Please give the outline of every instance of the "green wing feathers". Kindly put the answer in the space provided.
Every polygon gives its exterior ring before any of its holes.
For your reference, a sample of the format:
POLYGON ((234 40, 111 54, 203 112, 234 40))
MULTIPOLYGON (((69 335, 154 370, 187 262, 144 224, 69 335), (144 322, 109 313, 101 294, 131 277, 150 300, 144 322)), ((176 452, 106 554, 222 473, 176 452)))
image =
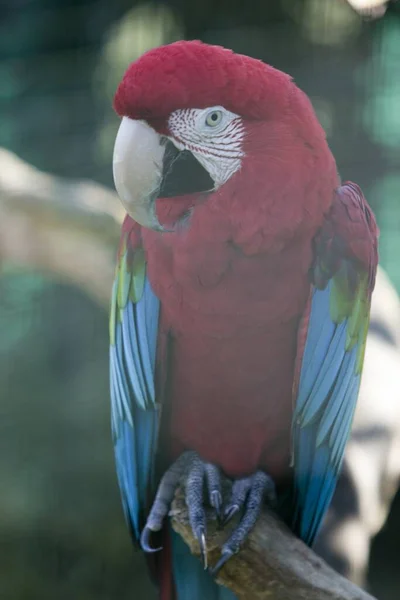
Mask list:
POLYGON ((109 327, 110 343, 115 346, 116 323, 122 323, 122 313, 129 301, 135 304, 142 298, 144 288, 146 273, 146 267, 145 254, 142 248, 139 248, 134 251, 127 245, 128 235, 123 235, 121 241, 112 292, 109 327))
POLYGON ((345 351, 351 351, 357 344, 357 364, 356 373, 361 374, 364 357, 370 316, 371 291, 369 288, 369 278, 366 272, 357 274, 355 286, 351 284, 348 273, 348 266, 344 265, 334 276, 331 283, 330 314, 333 323, 340 324, 347 318, 347 329, 345 351))
POLYGON ((377 242, 378 230, 374 216, 359 187, 355 183, 347 182, 337 190, 336 197, 326 223, 316 240, 315 248, 316 258, 314 269, 315 286, 322 290, 330 279, 331 284, 330 313, 333 322, 338 324, 347 319, 346 352, 358 345, 357 374, 361 373, 362 369, 370 318, 371 295, 374 287, 378 258, 377 242))

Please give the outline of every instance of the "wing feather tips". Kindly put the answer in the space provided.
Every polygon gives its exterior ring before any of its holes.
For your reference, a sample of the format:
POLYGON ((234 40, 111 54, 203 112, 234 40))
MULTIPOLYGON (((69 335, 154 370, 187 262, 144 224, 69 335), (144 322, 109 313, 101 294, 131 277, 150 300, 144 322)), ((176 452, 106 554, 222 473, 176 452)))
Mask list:
POLYGON ((139 494, 135 456, 135 429, 126 422, 121 425, 120 434, 115 440, 114 447, 117 476, 120 489, 123 508, 126 520, 131 526, 135 539, 139 539, 140 534, 139 513, 140 515, 139 504, 139 494))
POLYGON ((360 376, 356 374, 358 346, 347 351, 347 337, 348 318, 337 325, 330 320, 331 286, 329 285, 323 290, 317 290, 313 295, 309 324, 309 333, 304 351, 304 356, 313 356, 306 364, 307 378, 300 376, 299 395, 302 401, 296 405, 295 416, 293 423, 295 482, 295 503, 293 527, 298 535, 308 544, 312 544, 332 497, 340 470, 346 442, 349 435, 358 392, 360 376), (323 327, 329 318, 332 327, 323 327), (310 348, 310 339, 316 347, 310 348), (315 329, 321 333, 315 336, 315 329), (318 305, 325 304, 324 310, 318 305))

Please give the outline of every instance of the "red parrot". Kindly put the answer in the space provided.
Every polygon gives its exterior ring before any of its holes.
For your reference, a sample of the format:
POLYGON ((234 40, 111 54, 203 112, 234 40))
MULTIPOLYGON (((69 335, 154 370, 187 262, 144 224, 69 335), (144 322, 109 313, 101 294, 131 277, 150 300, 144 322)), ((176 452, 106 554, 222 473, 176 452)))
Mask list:
POLYGON ((358 396, 377 262, 377 229, 374 217, 358 185, 341 182, 323 130, 307 97, 286 74, 252 58, 196 41, 183 41, 149 51, 129 66, 116 92, 113 106, 122 119, 114 148, 114 181, 127 213, 123 226, 112 298, 110 326, 110 362, 113 435, 118 476, 125 513, 134 537, 148 553, 158 551, 152 538, 162 538, 163 549, 156 568, 162 600, 229 600, 234 594, 215 583, 213 576, 241 546, 256 520, 264 501, 269 501, 297 535, 311 546, 333 495, 358 396), (199 541, 207 566, 205 504, 210 504, 224 523, 240 510, 241 522, 221 549, 221 559, 206 572, 175 533, 170 530, 166 518, 175 489, 183 477, 192 530, 199 541), (232 480, 231 498, 226 501, 221 493, 220 473, 232 480))

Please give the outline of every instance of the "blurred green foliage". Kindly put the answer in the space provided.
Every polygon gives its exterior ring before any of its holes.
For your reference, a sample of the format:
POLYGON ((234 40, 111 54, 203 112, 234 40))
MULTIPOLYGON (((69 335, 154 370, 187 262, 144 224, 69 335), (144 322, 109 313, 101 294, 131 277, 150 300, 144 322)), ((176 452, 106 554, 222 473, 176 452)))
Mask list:
POLYGON ((38 334, 42 324, 38 314, 38 307, 46 286, 50 284, 38 273, 28 273, 19 271, 12 265, 3 265, 0 271, 0 353, 9 353, 25 340, 26 336, 33 331, 38 334))
MULTIPOLYGON (((89 177, 111 186, 111 153, 118 122, 111 108, 113 92, 127 64, 148 48, 184 37, 219 43, 260 58, 292 74, 299 85, 309 94, 326 130, 342 176, 359 182, 376 211, 381 229, 381 259, 400 291, 400 121, 400 8, 395 2, 381 21, 364 21, 342 0, 295 0, 258 1, 221 0, 140 2, 128 0, 3 0, 0 7, 0 143, 37 167, 62 176, 89 177)), ((61 599, 94 600, 120 598, 151 599, 141 560, 132 551, 123 521, 114 474, 108 415, 107 318, 105 308, 97 306, 77 290, 52 282, 36 273, 20 273, 8 264, 0 275, 0 408, 1 412, 0 461, 2 488, 0 503, 1 543, 6 545, 0 567, 0 596, 8 600, 61 599)), ((386 573, 386 581, 374 577, 375 592, 384 600, 398 599, 395 565, 386 573)), ((382 559, 388 570, 389 556, 382 559)))

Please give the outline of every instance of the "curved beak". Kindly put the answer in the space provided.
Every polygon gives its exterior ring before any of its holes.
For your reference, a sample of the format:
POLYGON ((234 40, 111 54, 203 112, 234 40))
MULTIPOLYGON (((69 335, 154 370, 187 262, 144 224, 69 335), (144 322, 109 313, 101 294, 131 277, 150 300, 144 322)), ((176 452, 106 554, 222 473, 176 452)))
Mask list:
POLYGON ((144 121, 134 120, 127 117, 123 117, 115 142, 113 161, 113 171, 115 186, 122 203, 130 216, 141 225, 159 231, 171 231, 164 228, 158 221, 155 202, 157 198, 173 198, 188 194, 209 192, 215 189, 215 184, 207 170, 200 163, 189 150, 179 150, 173 142, 168 138, 159 134, 144 121))
POLYGON ((117 135, 114 148, 113 163, 113 173, 115 186, 122 203, 130 216, 142 226, 163 231, 155 213, 155 201, 158 196, 162 180, 163 164, 165 145, 161 145, 161 136, 144 121, 133 120, 127 117, 123 117, 117 135))

